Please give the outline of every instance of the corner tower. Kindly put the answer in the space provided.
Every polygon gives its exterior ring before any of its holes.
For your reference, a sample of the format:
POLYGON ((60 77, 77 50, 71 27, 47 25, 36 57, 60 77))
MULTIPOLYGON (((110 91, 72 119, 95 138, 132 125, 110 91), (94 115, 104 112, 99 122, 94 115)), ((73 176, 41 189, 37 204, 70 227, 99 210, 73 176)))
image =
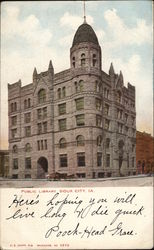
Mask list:
POLYGON ((89 69, 94 68, 101 70, 101 49, 99 45, 98 39, 92 27, 84 21, 85 22, 81 25, 80 25, 75 34, 73 41, 72 46, 70 50, 70 60, 71 68, 74 69, 85 68, 85 67, 89 69))

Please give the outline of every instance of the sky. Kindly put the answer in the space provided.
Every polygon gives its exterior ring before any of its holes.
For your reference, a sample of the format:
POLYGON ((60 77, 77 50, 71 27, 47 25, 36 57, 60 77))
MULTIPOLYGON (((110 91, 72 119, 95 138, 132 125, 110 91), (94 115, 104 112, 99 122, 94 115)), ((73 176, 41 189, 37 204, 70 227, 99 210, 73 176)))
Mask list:
MULTIPOLYGON (((5 1, 1 3, 1 90, 0 94, 1 100, 0 104, 1 128, 0 149, 7 149, 8 145, 8 116, 7 85, 15 82, 21 79, 23 86, 32 82, 32 75, 35 66, 39 72, 48 70, 49 61, 52 60, 55 73, 70 68, 70 63, 69 59, 70 53, 70 49, 74 35, 77 29, 83 22, 83 1, 15 1, 9 2, 5 1)), ((153 57, 152 24, 152 1, 148 0, 142 1, 111 1, 86 1, 86 15, 87 23, 91 25, 95 31, 102 49, 102 70, 108 73, 111 61, 117 74, 121 69, 124 77, 124 85, 127 86, 127 81, 136 87, 136 96, 137 130, 153 134, 153 124, 153 66, 152 61, 153 57)))

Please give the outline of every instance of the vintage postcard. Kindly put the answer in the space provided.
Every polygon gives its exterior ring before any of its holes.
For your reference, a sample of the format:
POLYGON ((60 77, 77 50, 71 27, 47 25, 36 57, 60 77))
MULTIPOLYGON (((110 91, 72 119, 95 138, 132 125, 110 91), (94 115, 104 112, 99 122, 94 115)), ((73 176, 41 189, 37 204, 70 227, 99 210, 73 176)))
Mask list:
POLYGON ((0 200, 1 204, 0 223, 1 233, 0 240, 1 250, 46 249, 151 249, 153 245, 153 185, 154 163, 153 110, 153 87, 152 76, 153 62, 152 51, 153 45, 152 36, 152 1, 11 1, 3 1, 1 5, 1 86, 0 99, 1 103, 0 116, 1 129, 0 152, 0 200))

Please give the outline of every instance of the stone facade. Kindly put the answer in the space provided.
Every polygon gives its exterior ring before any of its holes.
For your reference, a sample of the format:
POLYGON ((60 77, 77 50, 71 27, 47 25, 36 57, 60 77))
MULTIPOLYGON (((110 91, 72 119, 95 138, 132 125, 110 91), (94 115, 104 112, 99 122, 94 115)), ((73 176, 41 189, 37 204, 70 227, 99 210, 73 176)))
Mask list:
POLYGON ((32 83, 22 87, 21 80, 13 84, 8 84, 9 126, 10 177, 17 178, 43 178, 47 174, 58 172, 64 175, 73 175, 77 178, 101 178, 105 177, 127 175, 136 173, 136 157, 135 153, 136 141, 136 123, 135 100, 135 87, 129 83, 125 88, 122 72, 115 74, 112 62, 109 71, 109 75, 102 70, 101 59, 101 50, 96 36, 90 25, 84 23, 80 26, 75 35, 73 44, 70 50, 70 68, 64 71, 55 74, 52 62, 50 61, 48 70, 38 74, 36 68, 34 70, 32 83))

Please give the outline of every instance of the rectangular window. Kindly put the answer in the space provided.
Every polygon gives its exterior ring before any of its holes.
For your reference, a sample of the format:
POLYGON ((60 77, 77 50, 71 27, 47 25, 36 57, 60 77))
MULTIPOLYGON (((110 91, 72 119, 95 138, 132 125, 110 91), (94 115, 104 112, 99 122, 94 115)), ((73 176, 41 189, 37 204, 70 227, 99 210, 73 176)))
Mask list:
POLYGON ((102 153, 97 153, 97 166, 101 166, 102 164, 102 153))
POLYGON ((79 126, 84 126, 85 125, 84 118, 84 114, 80 114, 82 115, 77 115, 76 118, 76 125, 79 126))
POLYGON ((12 126, 18 125, 17 124, 17 116, 15 116, 11 117, 12 122, 11 120, 12 126))
POLYGON ((18 179, 18 174, 13 174, 12 177, 12 179, 18 179))
POLYGON ((105 88, 104 89, 104 97, 108 99, 109 99, 109 90, 105 88))
POLYGON ((133 169, 135 165, 134 162, 134 157, 132 157, 132 165, 133 169))
POLYGON ((100 115, 96 115, 96 125, 97 127, 101 127, 102 123, 102 117, 100 115))
POLYGON ((62 131, 66 130, 66 119, 63 119, 59 120, 59 130, 62 131))
POLYGON ((95 100, 96 108, 99 112, 101 109, 101 105, 102 107, 101 102, 101 100, 97 98, 95 100))
POLYGON ((44 140, 45 148, 46 151, 47 149, 47 140, 44 140))
POLYGON ((132 127, 135 123, 135 119, 132 115, 131 119, 132 121, 132 127))
POLYGON ((117 111, 117 117, 118 119, 122 119, 123 115, 123 111, 119 109, 117 111))
POLYGON ((31 128, 32 127, 28 126, 26 127, 25 128, 25 136, 28 136, 26 137, 31 136, 31 128))
POLYGON ((31 179, 31 175, 29 174, 25 174, 25 179, 31 179))
POLYGON ((24 119, 25 123, 29 123, 31 120, 31 113, 27 113, 24 115, 24 119))
POLYGON ((44 107, 43 110, 43 119, 47 118, 47 107, 44 107))
POLYGON ((105 104, 104 113, 105 115, 109 115, 109 105, 107 104, 105 104))
POLYGON ((120 119, 123 119, 123 112, 124 111, 120 110, 120 114, 119 115, 120 119))
POLYGON ((67 154, 63 154, 59 156, 60 162, 60 167, 67 167, 67 154))
POLYGON ((17 129, 12 129, 11 131, 13 140, 15 137, 16 139, 17 133, 17 129))
POLYGON ((78 178, 85 178, 86 176, 86 174, 84 173, 78 173, 76 174, 78 178))
POLYGON ((27 169, 31 169, 31 159, 32 158, 28 157, 26 158, 25 159, 25 168, 27 169))
POLYGON ((40 123, 37 124, 38 130, 38 134, 41 134, 42 132, 42 124, 40 123))
POLYGON ((132 136, 135 137, 136 135, 136 130, 134 129, 132 129, 132 136))
POLYGON ((110 129, 110 121, 106 119, 105 120, 105 129, 108 130, 110 129))
POLYGON ((77 161, 78 167, 84 167, 85 165, 85 153, 77 153, 77 161))
POLYGON ((83 98, 79 98, 75 100, 76 104, 76 110, 80 110, 84 109, 84 98, 82 97, 83 98))
POLYGON ((128 134, 129 130, 127 126, 125 128, 125 133, 128 134))
POLYGON ((41 140, 41 149, 42 151, 44 147, 43 146, 43 140, 41 140))
POLYGON ((125 120, 126 124, 128 120, 128 115, 129 114, 125 113, 125 120))
POLYGON ((37 141, 37 146, 39 152, 40 150, 40 141, 37 141))
POLYGON ((104 173, 103 172, 99 172, 98 174, 98 178, 104 178, 104 173))
POLYGON ((18 159, 16 158, 14 159, 13 160, 13 169, 18 169, 18 159))
POLYGON ((41 109, 37 109, 37 118, 40 119, 42 118, 42 114, 41 109))
POLYGON ((111 173, 109 171, 107 174, 107 177, 111 177, 111 173))
POLYGON ((121 133, 123 132, 123 125, 120 123, 118 123, 118 132, 121 133))
POLYGON ((64 104, 60 104, 58 105, 59 115, 67 114, 66 113, 66 103, 62 103, 64 104))
POLYGON ((127 152, 127 166, 129 169, 129 154, 127 152))
POLYGON ((43 132, 46 133, 47 133, 47 122, 43 122, 43 132))
POLYGON ((106 167, 110 167, 110 154, 106 154, 106 167))

